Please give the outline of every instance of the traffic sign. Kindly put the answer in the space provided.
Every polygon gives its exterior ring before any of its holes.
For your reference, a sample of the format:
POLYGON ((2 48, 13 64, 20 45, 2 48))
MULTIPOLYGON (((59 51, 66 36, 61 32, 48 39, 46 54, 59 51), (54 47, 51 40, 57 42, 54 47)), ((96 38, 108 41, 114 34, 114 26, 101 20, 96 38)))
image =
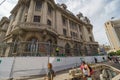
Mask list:
POLYGON ((60 62, 60 59, 57 59, 57 62, 60 62))

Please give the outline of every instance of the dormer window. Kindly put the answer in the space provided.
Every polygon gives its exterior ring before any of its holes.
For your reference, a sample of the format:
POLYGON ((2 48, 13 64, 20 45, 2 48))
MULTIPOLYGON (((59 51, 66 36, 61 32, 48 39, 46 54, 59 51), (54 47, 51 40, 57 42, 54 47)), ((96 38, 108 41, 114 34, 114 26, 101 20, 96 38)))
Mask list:
POLYGON ((36 3, 35 10, 37 11, 41 10, 42 6, 42 1, 41 0, 37 0, 36 3))

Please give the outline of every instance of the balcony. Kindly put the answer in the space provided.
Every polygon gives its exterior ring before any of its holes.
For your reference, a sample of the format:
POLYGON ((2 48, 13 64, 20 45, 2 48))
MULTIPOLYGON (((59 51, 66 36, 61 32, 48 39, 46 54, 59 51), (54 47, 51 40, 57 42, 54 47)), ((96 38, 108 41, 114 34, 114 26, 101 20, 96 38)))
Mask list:
POLYGON ((96 45, 98 45, 98 42, 87 42, 87 44, 96 45))
POLYGON ((57 35, 57 31, 50 26, 43 24, 33 22, 35 23, 22 22, 24 23, 19 23, 19 24, 15 26, 12 32, 14 34, 18 34, 20 30, 27 31, 37 31, 35 32, 40 31, 41 31, 45 30, 53 34, 57 35))

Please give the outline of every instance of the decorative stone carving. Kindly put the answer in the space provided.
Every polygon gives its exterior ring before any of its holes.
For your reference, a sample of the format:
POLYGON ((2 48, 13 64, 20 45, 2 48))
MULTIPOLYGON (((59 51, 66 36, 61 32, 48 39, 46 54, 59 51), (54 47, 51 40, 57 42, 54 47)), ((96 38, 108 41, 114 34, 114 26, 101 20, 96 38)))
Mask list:
POLYGON ((61 8, 65 9, 66 11, 67 7, 66 4, 61 4, 61 8))
POLYGON ((87 24, 91 23, 90 22, 90 20, 86 17, 82 17, 81 20, 87 24))
POLYGON ((79 19, 83 17, 83 14, 80 12, 76 15, 79 19))

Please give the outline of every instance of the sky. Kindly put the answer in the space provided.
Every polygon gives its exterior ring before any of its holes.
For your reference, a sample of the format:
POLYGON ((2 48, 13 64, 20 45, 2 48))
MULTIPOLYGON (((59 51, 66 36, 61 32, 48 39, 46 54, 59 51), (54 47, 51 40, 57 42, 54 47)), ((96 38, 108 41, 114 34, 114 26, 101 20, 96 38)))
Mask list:
MULTIPOLYGON (((93 26, 93 33, 96 41, 100 43, 98 44, 109 44, 109 41, 108 41, 104 27, 104 23, 107 21, 111 20, 111 19, 111 17, 114 17, 114 19, 112 19, 112 20, 119 19, 120 17, 120 4, 119 6, 120 0, 55 0, 55 2, 60 4, 63 3, 67 5, 67 9, 74 13, 75 15, 79 13, 79 12, 83 13, 83 15, 89 18, 91 22, 91 23, 93 26)), ((10 13, 10 12, 15 5, 16 5, 18 0, 7 0, 1 5, 0 6, 0 19, 4 16, 5 16, 9 17, 10 13)), ((3 1, 5 0, 0 0, 0 4, 3 1)))

